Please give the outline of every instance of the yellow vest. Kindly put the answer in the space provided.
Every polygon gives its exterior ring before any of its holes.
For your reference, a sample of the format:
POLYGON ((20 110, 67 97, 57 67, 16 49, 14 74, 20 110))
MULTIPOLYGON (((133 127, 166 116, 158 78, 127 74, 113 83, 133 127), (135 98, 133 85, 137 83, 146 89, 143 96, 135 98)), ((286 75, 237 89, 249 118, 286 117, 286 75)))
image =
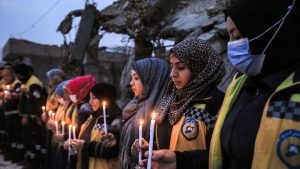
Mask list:
MULTIPOLYGON (((299 87, 300 82, 293 82, 294 73, 293 73, 279 85, 274 93, 269 98, 265 105, 258 133, 256 139, 253 159, 252 164, 252 169, 279 169, 300 168, 300 122, 295 120, 295 116, 299 117, 300 93, 295 93, 291 95, 289 101, 276 101, 272 102, 272 98, 279 93, 284 92, 293 87, 299 87), (277 112, 269 111, 276 108, 282 110, 278 112, 282 112, 285 117, 279 119, 277 112), (298 108, 294 106, 298 104, 298 108)), ((226 93, 213 134, 210 148, 209 169, 222 169, 222 156, 220 138, 221 129, 228 112, 234 103, 247 78, 248 77, 244 75, 232 81, 226 93)))
MULTIPOLYGON (((89 169, 119 169, 120 167, 120 163, 118 157, 113 159, 109 159, 99 158, 89 157, 89 169)), ((95 126, 98 124, 98 120, 101 118, 103 118, 103 116, 99 116, 101 117, 98 117, 94 126, 92 129, 90 140, 91 141, 100 142, 102 141, 100 141, 103 130, 97 130, 95 126)), ((89 125, 93 119, 93 118, 91 115, 87 120, 81 127, 79 135, 79 139, 80 139, 82 134, 86 129, 87 125, 88 127, 89 125)), ((81 152, 78 152, 77 169, 80 169, 81 167, 81 152)))
MULTIPOLYGON (((203 150, 207 149, 205 139, 207 128, 204 122, 196 118, 194 118, 183 115, 178 123, 173 126, 171 136, 169 149, 173 151, 180 151, 199 150, 203 150)), ((206 104, 195 104, 194 107, 199 109, 204 113, 205 108, 206 104)))
POLYGON ((26 83, 21 85, 22 90, 23 89, 27 89, 25 90, 29 91, 30 86, 34 84, 35 84, 41 87, 42 89, 43 85, 42 83, 36 76, 32 75, 27 81, 26 83))
POLYGON ((11 90, 14 90, 15 85, 19 83, 22 83, 17 79, 16 79, 10 84, 1 83, 1 85, 2 89, 6 90, 8 88, 5 86, 9 85, 11 90))

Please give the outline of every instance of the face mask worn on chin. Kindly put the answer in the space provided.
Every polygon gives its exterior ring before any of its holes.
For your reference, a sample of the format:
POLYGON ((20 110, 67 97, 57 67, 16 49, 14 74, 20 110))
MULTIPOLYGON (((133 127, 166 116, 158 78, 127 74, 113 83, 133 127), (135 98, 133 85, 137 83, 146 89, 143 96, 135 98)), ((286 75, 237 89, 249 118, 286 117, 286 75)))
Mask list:
POLYGON ((74 103, 76 103, 77 102, 76 95, 70 95, 70 100, 74 103))
POLYGON ((228 42, 227 54, 230 62, 231 62, 236 69, 245 74, 249 76, 255 76, 261 73, 261 72, 266 55, 264 54, 267 49, 275 37, 282 26, 286 18, 294 6, 295 0, 291 6, 289 6, 288 12, 278 21, 273 25, 270 27, 265 31, 256 37, 250 40, 247 39, 249 38, 244 38, 237 40, 228 42), (272 37, 261 54, 253 55, 249 54, 250 47, 249 46, 249 41, 253 41, 257 39, 262 36, 273 28, 279 24, 280 24, 272 37))

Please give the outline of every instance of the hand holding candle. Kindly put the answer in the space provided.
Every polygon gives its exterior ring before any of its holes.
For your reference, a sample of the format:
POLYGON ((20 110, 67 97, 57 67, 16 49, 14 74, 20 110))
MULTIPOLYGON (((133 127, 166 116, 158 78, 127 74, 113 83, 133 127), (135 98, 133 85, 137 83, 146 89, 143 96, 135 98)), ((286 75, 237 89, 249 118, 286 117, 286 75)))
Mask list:
POLYGON ((147 169, 151 169, 152 154, 153 146, 154 135, 155 121, 155 112, 153 112, 152 117, 151 123, 150 126, 150 133, 149 148, 148 150, 149 154, 147 164, 147 169))
MULTIPOLYGON (((139 143, 140 148, 142 145, 142 128, 143 122, 144 121, 140 120, 139 131, 139 141, 138 139, 139 143)), ((142 161, 142 152, 143 151, 139 150, 139 157, 138 155, 139 159, 139 162, 142 161)))
POLYGON ((107 134, 107 130, 106 117, 106 103, 107 102, 103 101, 103 116, 104 122, 103 127, 104 125, 104 130, 105 134, 107 134))

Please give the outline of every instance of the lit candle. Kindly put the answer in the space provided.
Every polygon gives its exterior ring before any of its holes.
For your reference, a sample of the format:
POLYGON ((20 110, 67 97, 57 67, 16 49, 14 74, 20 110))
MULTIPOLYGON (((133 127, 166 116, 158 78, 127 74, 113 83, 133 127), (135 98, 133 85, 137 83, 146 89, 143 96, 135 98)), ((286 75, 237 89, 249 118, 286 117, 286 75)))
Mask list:
POLYGON ((6 89, 9 91, 11 88, 11 86, 10 85, 6 85, 6 89))
POLYGON ((152 154, 153 146, 154 135, 155 119, 155 114, 153 111, 152 118, 150 126, 150 134, 149 147, 148 152, 149 152, 147 164, 147 169, 151 169, 151 167, 152 154))
POLYGON ((7 97, 9 93, 6 89, 4 92, 4 97, 7 97))
POLYGON ((52 120, 55 120, 55 113, 52 113, 52 120))
POLYGON ((52 111, 51 109, 48 113, 49 119, 51 120, 52 111))
POLYGON ((105 134, 107 134, 107 130, 106 117, 106 103, 107 102, 103 101, 103 116, 104 122, 103 127, 104 125, 104 130, 105 134))
POLYGON ((76 139, 75 130, 76 126, 75 128, 75 125, 72 126, 73 130, 73 139, 76 139))
POLYGON ((69 125, 69 131, 68 136, 69 140, 68 138, 69 144, 69 150, 70 152, 71 140, 71 135, 72 129, 72 125, 69 125))
POLYGON ((59 134, 58 127, 58 123, 59 122, 55 121, 56 133, 57 134, 59 134))
POLYGON ((62 135, 64 135, 64 128, 65 122, 63 120, 61 124, 62 124, 62 135))
MULTIPOLYGON (((142 144, 142 128, 143 122, 141 119, 139 127, 139 141, 138 139, 139 143, 139 145, 141 148, 142 144)), ((140 148, 139 154, 139 162, 142 161, 142 151, 140 148)))

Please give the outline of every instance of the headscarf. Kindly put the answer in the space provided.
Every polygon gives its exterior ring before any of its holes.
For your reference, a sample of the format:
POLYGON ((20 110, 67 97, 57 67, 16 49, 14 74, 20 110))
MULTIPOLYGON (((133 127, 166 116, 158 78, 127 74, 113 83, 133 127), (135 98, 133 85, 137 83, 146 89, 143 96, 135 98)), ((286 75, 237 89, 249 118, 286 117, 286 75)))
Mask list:
POLYGON ((90 90, 96 83, 96 82, 95 78, 91 75, 86 75, 84 76, 79 76, 71 80, 70 81, 66 86, 69 90, 71 95, 76 95, 76 99, 79 101, 81 101, 89 94, 90 90))
POLYGON ((66 75, 64 71, 60 69, 56 68, 54 68, 50 70, 46 73, 48 79, 55 85, 57 85, 57 83, 61 82, 61 81, 66 79, 66 75))
POLYGON ((182 89, 177 90, 172 80, 168 85, 167 91, 161 102, 158 104, 157 109, 158 115, 157 119, 159 123, 162 123, 168 115, 170 124, 173 125, 177 123, 180 119, 182 115, 186 110, 189 105, 206 87, 216 85, 220 82, 225 72, 223 62, 221 58, 217 53, 209 44, 204 41, 197 38, 192 38, 183 41, 174 46, 170 53, 174 53, 179 60, 186 64, 186 66, 191 70, 192 76, 187 86, 182 89))
POLYGON ((109 84, 103 83, 97 83, 90 91, 97 99, 102 100, 106 100, 110 102, 114 102, 116 100, 117 96, 117 91, 115 87, 109 84))
POLYGON ((26 83, 29 78, 30 78, 33 73, 30 67, 31 66, 29 66, 25 64, 21 63, 22 64, 17 64, 14 69, 14 70, 17 75, 19 75, 17 74, 22 75, 22 77, 18 76, 19 80, 23 83, 26 83))
POLYGON ((133 62, 132 69, 136 71, 141 80, 144 87, 144 90, 141 97, 135 97, 127 104, 122 113, 122 119, 124 120, 120 138, 120 158, 122 162, 121 164, 122 168, 134 167, 137 162, 137 160, 131 156, 130 151, 131 146, 136 138, 138 138, 138 130, 139 122, 141 119, 144 121, 143 128, 143 138, 148 139, 151 112, 153 111, 154 107, 159 101, 163 95, 170 78, 169 77, 170 70, 169 66, 167 62, 161 59, 155 58, 146 58, 141 60, 133 62))
MULTIPOLYGON (((230 7, 225 12, 226 15, 231 17, 237 27, 241 33, 242 36, 251 39, 259 35, 269 28, 282 18, 288 12, 288 7, 292 4, 293 0, 238 0, 230 7)), ((259 76, 263 76, 283 68, 299 65, 299 58, 300 28, 299 9, 300 9, 298 0, 296 0, 295 4, 291 12, 287 17, 280 30, 265 53, 266 57, 261 72, 259 76)), ((253 54, 260 54, 267 45, 271 38, 273 36, 279 25, 277 25, 264 35, 257 39, 250 42, 250 49, 253 54)))
POLYGON ((58 84, 56 88, 55 89, 55 93, 61 97, 63 97, 64 93, 63 92, 63 87, 71 80, 68 80, 64 81, 58 84))

